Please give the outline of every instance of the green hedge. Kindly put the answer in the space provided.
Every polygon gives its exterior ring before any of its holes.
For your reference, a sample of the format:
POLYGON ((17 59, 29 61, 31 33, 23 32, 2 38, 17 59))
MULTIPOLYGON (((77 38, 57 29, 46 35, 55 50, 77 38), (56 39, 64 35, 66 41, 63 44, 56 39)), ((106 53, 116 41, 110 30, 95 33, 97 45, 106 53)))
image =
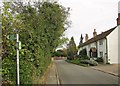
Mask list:
POLYGON ((2 22, 2 32, 3 48, 2 65, 2 70, 3 84, 11 84, 15 85, 16 83, 16 40, 12 40, 8 38, 8 36, 13 35, 17 34, 16 33, 13 29, 17 29, 19 34, 20 40, 22 44, 22 48, 20 51, 20 84, 40 84, 38 76, 39 77, 41 77, 50 63, 51 63, 51 56, 53 52, 54 52, 56 48, 65 42, 65 38, 62 36, 65 34, 63 34, 66 29, 65 30, 64 25, 68 24, 67 18, 69 13, 67 12, 70 11, 57 3, 51 3, 47 2, 41 3, 42 2, 37 2, 31 5, 31 2, 25 4, 21 2, 5 2, 3 3, 2 22))

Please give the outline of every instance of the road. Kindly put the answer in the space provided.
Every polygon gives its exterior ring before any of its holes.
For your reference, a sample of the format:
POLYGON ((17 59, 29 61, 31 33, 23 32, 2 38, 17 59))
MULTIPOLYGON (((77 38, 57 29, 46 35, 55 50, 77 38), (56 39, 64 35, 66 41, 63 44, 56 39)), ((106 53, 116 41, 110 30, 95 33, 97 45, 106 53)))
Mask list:
POLYGON ((59 60, 55 61, 55 62, 57 69, 61 85, 62 84, 118 84, 118 77, 113 75, 112 75, 99 71, 93 69, 88 67, 84 67, 80 66, 65 62, 64 60, 59 60))

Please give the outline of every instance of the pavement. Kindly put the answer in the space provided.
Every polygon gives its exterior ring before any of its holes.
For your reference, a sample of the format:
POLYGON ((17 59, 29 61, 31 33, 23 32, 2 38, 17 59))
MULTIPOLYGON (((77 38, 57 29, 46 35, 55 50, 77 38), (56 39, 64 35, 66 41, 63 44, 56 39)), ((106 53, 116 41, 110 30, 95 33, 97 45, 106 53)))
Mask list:
POLYGON ((92 67, 90 67, 96 70, 100 71, 111 74, 117 76, 119 76, 120 78, 120 64, 100 64, 100 65, 92 67))
POLYGON ((46 79, 46 83, 44 84, 48 85, 53 84, 57 86, 59 85, 59 79, 56 67, 54 62, 54 60, 50 69, 46 79))

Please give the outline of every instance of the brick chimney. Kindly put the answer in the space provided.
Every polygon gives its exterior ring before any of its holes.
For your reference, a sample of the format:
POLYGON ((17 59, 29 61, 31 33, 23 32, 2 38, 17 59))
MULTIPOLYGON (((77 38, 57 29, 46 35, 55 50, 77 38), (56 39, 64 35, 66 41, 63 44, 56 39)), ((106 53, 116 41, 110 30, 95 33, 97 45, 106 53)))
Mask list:
POLYGON ((88 41, 88 37, 89 38, 87 33, 85 36, 85 42, 88 41))
POLYGON ((117 26, 120 25, 120 13, 118 13, 117 24, 117 26))
POLYGON ((97 36, 96 28, 95 30, 94 28, 93 37, 97 36))

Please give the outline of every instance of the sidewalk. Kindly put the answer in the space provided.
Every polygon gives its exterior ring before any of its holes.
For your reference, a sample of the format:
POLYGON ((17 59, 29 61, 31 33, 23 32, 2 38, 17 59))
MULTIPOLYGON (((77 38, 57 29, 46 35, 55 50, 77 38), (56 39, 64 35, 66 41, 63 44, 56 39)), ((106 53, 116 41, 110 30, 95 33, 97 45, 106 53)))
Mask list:
POLYGON ((46 80, 46 84, 45 82, 46 85, 50 84, 54 84, 54 85, 58 86, 59 82, 57 70, 54 62, 53 62, 48 74, 46 80))
POLYGON ((120 76, 120 63, 119 65, 117 64, 103 64, 105 65, 100 65, 92 67, 90 68, 94 68, 93 69, 101 71, 107 73, 117 76, 120 76))

